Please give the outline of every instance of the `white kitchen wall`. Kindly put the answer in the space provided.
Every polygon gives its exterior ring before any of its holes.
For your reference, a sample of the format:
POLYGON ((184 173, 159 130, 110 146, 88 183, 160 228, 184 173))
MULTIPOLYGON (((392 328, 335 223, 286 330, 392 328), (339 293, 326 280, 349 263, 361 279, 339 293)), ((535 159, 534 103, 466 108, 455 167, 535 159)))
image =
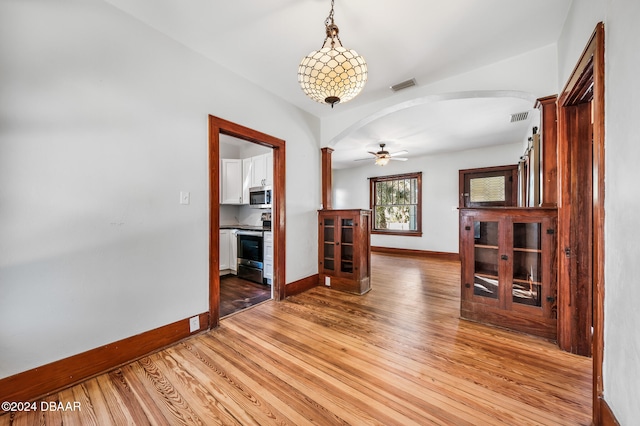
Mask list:
POLYGON ((208 113, 287 140, 287 283, 317 273, 316 207, 320 198, 319 121, 100 0, 0 1, 0 258, 0 377, 8 376, 201 313, 208 310, 208 113), (179 192, 190 191, 191 204, 179 205, 179 192))
POLYGON ((637 196, 637 183, 640 179, 640 170, 637 166, 637 160, 640 156, 640 145, 638 141, 637 120, 640 115, 638 70, 640 66, 640 28, 637 23, 640 12, 640 3, 635 0, 585 0, 573 2, 559 42, 560 76, 565 84, 598 22, 604 22, 605 28, 605 252, 605 298, 603 379, 604 383, 604 398, 622 425, 636 424, 640 418, 640 406, 638 398, 640 391, 640 335, 638 328, 640 313, 636 302, 640 299, 638 280, 640 274, 640 246, 637 242, 640 238, 640 229, 637 225, 637 213, 640 209, 640 200, 637 196))
POLYGON ((371 235, 371 246, 378 246, 440 252, 458 253, 459 240, 458 227, 459 220, 458 215, 459 170, 465 169, 516 164, 522 153, 522 142, 480 149, 454 152, 450 153, 412 158, 405 162, 391 162, 383 167, 375 166, 372 160, 370 165, 347 169, 338 169, 333 171, 334 196, 334 209, 359 208, 370 209, 368 178, 379 176, 416 172, 422 172, 422 225, 423 233, 422 237, 408 237, 381 235, 371 235))

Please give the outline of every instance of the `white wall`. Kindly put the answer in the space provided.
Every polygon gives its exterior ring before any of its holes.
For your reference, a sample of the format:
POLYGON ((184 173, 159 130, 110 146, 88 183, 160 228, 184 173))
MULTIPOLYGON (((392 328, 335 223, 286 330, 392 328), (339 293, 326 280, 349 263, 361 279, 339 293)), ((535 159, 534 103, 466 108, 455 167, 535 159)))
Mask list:
POLYGON ((561 35, 558 41, 558 94, 563 89, 568 80, 591 36, 598 22, 604 21, 605 17, 605 1, 601 0, 573 0, 569 12, 565 21, 561 35))
POLYGON ((640 312, 637 303, 640 299, 640 262, 640 232, 637 221, 640 204, 637 187, 640 177, 638 162, 640 151, 637 122, 640 115, 640 82, 638 78, 640 67, 640 28, 637 23, 640 16, 640 3, 634 0, 608 2, 605 43, 606 61, 606 104, 605 108, 606 128, 605 209, 606 213, 605 234, 605 308, 604 397, 622 424, 637 424, 640 418, 640 312))
POLYGON ((492 91, 511 91, 528 93, 532 95, 532 107, 535 99, 557 93, 557 52, 556 45, 552 44, 499 62, 429 84, 423 85, 407 90, 399 92, 386 99, 357 108, 350 109, 338 115, 323 118, 321 146, 333 146, 338 143, 343 132, 347 133, 374 117, 382 111, 393 109, 402 103, 435 95, 444 95, 465 92, 492 91))
POLYGON ((640 209, 637 187, 640 177, 637 161, 640 156, 640 145, 638 141, 637 121, 640 116, 638 68, 640 70, 640 28, 637 23, 640 13, 640 3, 635 0, 580 0, 573 3, 559 42, 560 72, 564 85, 588 41, 598 21, 605 23, 605 266, 604 364, 603 368, 604 398, 622 425, 637 424, 640 417, 640 333, 638 329, 640 314, 637 303, 640 298, 638 279, 640 275, 640 229, 637 225, 637 213, 640 209))
MULTIPOLYGON (((377 246, 458 253, 458 213, 451 208, 458 205, 458 173, 460 169, 516 164, 523 153, 523 141, 515 141, 512 145, 426 157, 402 164, 393 162, 381 169, 374 167, 333 171, 334 208, 369 208, 368 189, 368 177, 384 174, 393 174, 423 170, 423 188, 425 204, 423 211, 423 238, 372 235, 372 245, 377 246)), ((508 90, 531 94, 533 109, 534 99, 557 93, 557 50, 554 44, 430 84, 402 92, 382 101, 347 111, 339 115, 322 119, 322 146, 335 145, 342 135, 370 120, 383 110, 392 109, 397 105, 414 100, 436 95, 493 90, 508 90)))
POLYGON ((287 283, 317 273, 316 209, 320 198, 319 121, 231 73, 109 5, 99 0, 3 0, 0 4, 0 264, 0 378, 128 337, 208 310, 208 113, 287 140, 287 283), (179 191, 191 191, 191 205, 179 205, 179 191))
POLYGON ((418 172, 422 172, 422 237, 408 237, 381 235, 371 235, 371 245, 376 246, 443 252, 458 253, 459 245, 459 219, 458 214, 459 170, 464 169, 515 164, 523 153, 521 141, 513 144, 435 155, 412 158, 405 162, 391 162, 383 167, 372 164, 356 168, 333 170, 334 196, 334 209, 357 208, 369 209, 369 177, 418 172))

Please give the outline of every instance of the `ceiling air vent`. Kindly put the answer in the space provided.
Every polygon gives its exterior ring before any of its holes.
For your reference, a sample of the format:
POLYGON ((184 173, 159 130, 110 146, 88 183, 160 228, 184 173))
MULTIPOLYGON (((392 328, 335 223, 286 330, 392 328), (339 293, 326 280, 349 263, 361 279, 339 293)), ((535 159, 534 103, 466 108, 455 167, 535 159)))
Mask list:
POLYGON ((527 110, 526 112, 522 112, 514 114, 511 114, 511 117, 510 122, 512 123, 526 120, 528 117, 529 112, 527 110))
POLYGON ((390 87, 392 91, 397 92, 404 89, 414 86, 417 84, 415 78, 413 78, 397 84, 396 84, 390 87))

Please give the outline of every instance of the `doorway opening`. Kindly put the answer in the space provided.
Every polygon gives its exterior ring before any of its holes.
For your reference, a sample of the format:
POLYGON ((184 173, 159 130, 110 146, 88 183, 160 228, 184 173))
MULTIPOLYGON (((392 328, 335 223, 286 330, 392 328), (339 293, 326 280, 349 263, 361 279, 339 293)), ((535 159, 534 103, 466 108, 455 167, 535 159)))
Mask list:
POLYGON ((273 265, 272 210, 270 198, 273 181, 273 153, 271 148, 223 134, 221 134, 219 143, 221 180, 219 212, 220 220, 220 318, 236 313, 272 298, 273 265))
POLYGON ((604 410, 603 399, 602 365, 604 346, 604 183, 605 146, 604 136, 604 26, 599 22, 594 32, 559 99, 558 106, 558 172, 559 189, 558 228, 558 294, 559 298, 558 321, 558 344, 562 349, 593 358, 593 424, 600 424, 604 410))
MULTIPOLYGON (((220 317, 229 312, 221 313, 221 279, 220 275, 221 267, 230 266, 221 264, 221 250, 230 247, 231 237, 221 231, 220 221, 221 217, 221 182, 220 178, 221 168, 221 138, 229 137, 261 146, 271 150, 273 166, 271 191, 271 222, 273 263, 273 270, 271 275, 271 287, 267 298, 272 298, 277 301, 284 299, 285 283, 285 147, 285 141, 257 131, 214 116, 209 116, 209 172, 210 206, 209 289, 209 327, 213 328, 219 325, 220 317)), ((227 262, 236 261, 235 256, 226 256, 227 262)), ((240 307, 248 297, 244 297, 239 302, 240 307)))

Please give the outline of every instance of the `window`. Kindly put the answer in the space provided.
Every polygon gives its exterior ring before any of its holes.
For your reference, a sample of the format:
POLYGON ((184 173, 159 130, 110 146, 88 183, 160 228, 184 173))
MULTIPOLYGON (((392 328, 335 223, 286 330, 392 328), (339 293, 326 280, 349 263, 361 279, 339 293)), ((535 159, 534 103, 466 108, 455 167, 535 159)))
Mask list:
POLYGON ((460 182, 460 202, 459 207, 481 207, 516 206, 518 192, 517 179, 518 170, 516 165, 510 165, 508 166, 503 166, 475 169, 459 170, 460 182))
POLYGON ((422 172, 408 174, 370 178, 370 204, 374 217, 372 221, 372 233, 381 234, 416 236, 421 236, 421 213, 422 209, 421 202, 421 178, 422 172))

